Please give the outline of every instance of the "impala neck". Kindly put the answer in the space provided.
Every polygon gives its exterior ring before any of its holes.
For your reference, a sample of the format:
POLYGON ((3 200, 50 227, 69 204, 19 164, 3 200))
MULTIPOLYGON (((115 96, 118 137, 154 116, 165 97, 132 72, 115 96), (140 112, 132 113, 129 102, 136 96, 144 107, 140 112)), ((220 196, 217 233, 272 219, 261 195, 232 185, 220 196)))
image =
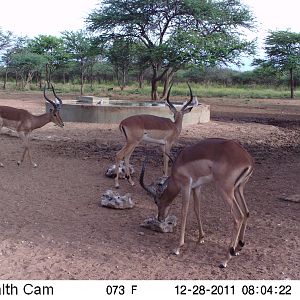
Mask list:
POLYGON ((158 219, 159 221, 163 221, 167 216, 170 208, 170 206, 173 201, 179 193, 180 192, 180 188, 171 177, 170 177, 167 188, 166 188, 162 194, 162 195, 157 204, 158 208, 158 219))
POLYGON ((177 129, 178 133, 180 133, 182 129, 183 115, 182 113, 178 113, 175 117, 174 123, 177 129))
POLYGON ((47 124, 47 123, 51 122, 51 114, 52 113, 48 112, 41 115, 35 116, 34 114, 32 117, 32 129, 35 129, 40 128, 47 124))

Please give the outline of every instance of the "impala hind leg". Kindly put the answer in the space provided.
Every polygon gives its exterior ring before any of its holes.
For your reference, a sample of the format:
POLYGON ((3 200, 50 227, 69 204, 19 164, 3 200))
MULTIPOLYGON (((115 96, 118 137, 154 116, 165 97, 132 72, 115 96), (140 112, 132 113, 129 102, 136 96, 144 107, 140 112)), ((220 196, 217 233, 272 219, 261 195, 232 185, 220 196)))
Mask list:
MULTIPOLYGON (((1 134, 1 130, 3 126, 3 122, 1 118, 0 119, 0 132, 1 134)), ((0 167, 4 167, 3 163, 1 161, 0 163, 0 167)))
POLYGON ((127 178, 131 185, 134 185, 134 182, 132 180, 130 175, 129 162, 130 157, 135 148, 138 144, 138 142, 136 143, 131 144, 127 143, 116 155, 116 171, 115 184, 115 188, 119 188, 119 169, 121 160, 124 159, 125 167, 126 178, 127 178))
POLYGON ((249 210, 246 204, 243 191, 245 183, 243 183, 236 188, 235 192, 235 196, 239 204, 239 205, 243 212, 244 216, 243 222, 242 225, 238 239, 238 242, 236 250, 237 252, 242 250, 242 249, 245 244, 244 237, 247 223, 249 216, 249 210))
POLYGON ((131 177, 130 171, 130 167, 129 164, 130 166, 129 160, 130 162, 130 158, 134 150, 138 144, 140 142, 137 142, 133 144, 128 154, 124 157, 125 167, 126 178, 132 186, 135 184, 131 177))
POLYGON ((226 255, 225 260, 220 263, 220 268, 225 268, 230 259, 237 254, 236 250, 238 242, 238 239, 240 235, 240 231, 241 231, 244 219, 244 215, 243 212, 234 196, 234 189, 228 190, 222 188, 218 188, 221 194, 223 199, 229 204, 234 221, 234 227, 232 237, 228 251, 226 255))
POLYGON ((196 217, 198 225, 199 233, 198 239, 198 243, 204 243, 204 233, 203 229, 202 224, 200 213, 200 203, 201 185, 200 187, 193 189, 194 206, 194 210, 196 217))
POLYGON ((163 156, 164 162, 164 176, 167 177, 168 175, 168 165, 170 153, 171 147, 172 146, 167 143, 162 146, 163 153, 164 152, 163 156))

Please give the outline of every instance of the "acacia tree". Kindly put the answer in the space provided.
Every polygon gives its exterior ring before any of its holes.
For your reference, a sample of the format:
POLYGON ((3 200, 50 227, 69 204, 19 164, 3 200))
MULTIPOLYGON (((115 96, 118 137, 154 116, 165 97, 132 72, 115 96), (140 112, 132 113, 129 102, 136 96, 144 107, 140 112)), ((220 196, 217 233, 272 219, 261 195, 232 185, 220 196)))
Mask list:
POLYGON ((7 79, 9 71, 10 72, 15 72, 16 86, 18 85, 19 69, 18 65, 16 64, 14 59, 15 55, 24 52, 28 44, 28 39, 25 37, 12 37, 12 42, 8 45, 3 53, 2 58, 1 58, 5 68, 5 75, 3 85, 3 89, 7 88, 6 87, 7 79))
POLYGON ((43 55, 35 53, 29 52, 28 49, 23 49, 22 51, 12 54, 11 59, 10 66, 14 68, 16 71, 16 76, 20 76, 21 80, 21 87, 22 89, 26 87, 26 86, 30 84, 33 78, 34 74, 39 72, 43 69, 47 62, 47 59, 43 55))
POLYGON ((113 41, 113 43, 109 49, 108 50, 107 54, 109 61, 114 67, 115 72, 117 77, 118 83, 122 91, 125 88, 127 79, 128 72, 130 67, 133 66, 134 60, 134 44, 130 41, 123 38, 121 38, 113 41))
POLYGON ((73 31, 66 31, 62 33, 62 37, 65 45, 66 52, 68 52, 71 58, 79 62, 80 68, 80 83, 81 87, 80 92, 83 96, 84 76, 89 65, 88 63, 91 62, 91 58, 94 58, 96 54, 95 51, 95 45, 93 40, 84 30, 80 30, 75 32, 73 31))
POLYGON ((264 49, 266 53, 267 59, 259 59, 255 60, 254 64, 259 65, 265 68, 272 68, 278 71, 289 72, 290 93, 292 100, 294 97, 294 71, 300 68, 300 33, 295 33, 288 31, 271 31, 265 40, 265 45, 264 49))
POLYGON ((2 56, 0 58, 0 67, 3 66, 5 70, 5 74, 4 79, 3 88, 4 90, 6 86, 8 71, 7 52, 8 54, 12 46, 14 39, 14 38, 11 32, 5 32, 0 29, 0 54, 2 54, 2 56))
POLYGON ((253 43, 243 39, 240 29, 251 29, 254 24, 254 20, 248 8, 242 4, 240 0, 129 0, 125 1, 111 0, 103 0, 100 9, 96 9, 87 17, 88 29, 99 34, 101 40, 107 41, 122 37, 141 42, 145 48, 141 50, 148 58, 152 71, 152 86, 151 97, 154 101, 159 98, 157 90, 159 81, 164 81, 164 91, 162 98, 166 96, 170 81, 176 72, 190 63, 195 63, 203 65, 214 65, 227 62, 236 63, 241 52, 251 53, 253 49, 253 43))
POLYGON ((54 70, 59 67, 61 62, 63 61, 66 56, 63 45, 63 40, 54 36, 48 35, 40 35, 34 39, 30 41, 28 46, 30 51, 37 54, 43 55, 47 61, 45 65, 45 73, 46 81, 48 82, 48 86, 51 81, 51 77, 54 70))
POLYGON ((0 27, 0 51, 4 50, 7 47, 11 44, 13 36, 12 37, 12 32, 9 31, 7 32, 2 31, 0 27))

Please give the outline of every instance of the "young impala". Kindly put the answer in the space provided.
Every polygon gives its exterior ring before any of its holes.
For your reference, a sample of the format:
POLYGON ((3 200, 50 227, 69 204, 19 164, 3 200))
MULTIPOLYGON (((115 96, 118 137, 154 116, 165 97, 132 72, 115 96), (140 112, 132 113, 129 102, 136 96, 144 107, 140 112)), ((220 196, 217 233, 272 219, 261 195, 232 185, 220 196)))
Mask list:
POLYGON ((134 183, 130 175, 129 168, 129 159, 134 150, 141 141, 158 144, 163 147, 164 157, 164 175, 167 176, 168 170, 168 166, 169 154, 172 146, 180 134, 182 129, 183 115, 191 111, 193 107, 198 105, 198 102, 194 99, 190 85, 188 84, 190 92, 190 100, 185 103, 178 112, 175 107, 169 100, 171 88, 170 88, 166 99, 166 103, 174 115, 174 123, 171 119, 152 115, 139 115, 131 116, 121 121, 119 128, 126 138, 126 143, 120 151, 116 155, 116 168, 115 187, 119 188, 119 166, 122 159, 124 158, 125 164, 125 169, 126 177, 132 186, 134 183), (187 107, 191 105, 194 106, 187 107))
MULTIPOLYGON (((47 123, 52 122, 63 128, 64 124, 60 116, 59 111, 62 105, 62 100, 57 96, 52 85, 52 90, 54 95, 56 99, 55 102, 49 99, 46 95, 46 86, 44 89, 44 96, 46 100, 53 106, 50 111, 38 116, 32 114, 26 110, 7 106, 0 106, 0 128, 5 127, 9 128, 17 132, 22 140, 24 145, 24 150, 20 160, 16 163, 19 165, 23 162, 26 153, 28 153, 29 160, 33 167, 35 167, 38 165, 32 161, 30 150, 30 145, 29 141, 30 133, 35 129, 40 128, 47 124, 47 123)), ((3 165, 0 161, 0 166, 3 167, 3 165)))
POLYGON ((217 189, 223 198, 228 204, 234 220, 234 228, 231 241, 225 259, 219 266, 225 268, 228 261, 240 251, 244 245, 244 237, 249 211, 243 193, 245 185, 252 173, 253 169, 253 160, 247 151, 234 141, 223 139, 212 138, 206 139, 194 145, 184 148, 180 153, 174 163, 171 170, 171 175, 159 189, 155 190, 144 184, 145 161, 143 165, 140 177, 140 185, 153 197, 158 208, 158 220, 163 221, 168 214, 171 203, 181 191, 182 197, 182 213, 180 239, 178 247, 174 250, 174 254, 179 255, 180 247, 184 245, 184 240, 187 216, 190 199, 192 193, 194 200, 194 210, 196 215, 199 231, 199 235, 198 242, 203 242, 204 234, 200 217, 200 195, 202 185, 210 181, 214 181, 217 189))

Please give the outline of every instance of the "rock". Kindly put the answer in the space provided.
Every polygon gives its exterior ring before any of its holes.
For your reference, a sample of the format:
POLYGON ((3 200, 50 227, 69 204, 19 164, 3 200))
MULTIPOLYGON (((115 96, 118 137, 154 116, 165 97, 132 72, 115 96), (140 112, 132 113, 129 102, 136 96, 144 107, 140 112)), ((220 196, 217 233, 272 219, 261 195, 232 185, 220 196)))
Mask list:
MULTIPOLYGON (((116 166, 117 165, 113 164, 107 170, 105 174, 107 177, 111 178, 115 178, 116 176, 116 166)), ((122 161, 120 162, 119 171, 119 177, 120 179, 124 179, 125 177, 125 165, 124 161, 122 161)), ((132 175, 135 171, 132 165, 130 163, 129 166, 129 171, 131 175, 132 175)))
POLYGON ((167 216, 165 220, 162 222, 158 221, 158 219, 154 217, 147 218, 141 225, 142 227, 147 228, 151 230, 164 233, 173 232, 175 227, 177 224, 177 220, 176 216, 172 215, 168 216, 167 216))
POLYGON ((123 196, 120 196, 118 193, 111 190, 108 190, 102 195, 101 200, 101 206, 117 209, 126 209, 133 208, 134 206, 134 202, 132 201, 131 194, 128 193, 123 196))

